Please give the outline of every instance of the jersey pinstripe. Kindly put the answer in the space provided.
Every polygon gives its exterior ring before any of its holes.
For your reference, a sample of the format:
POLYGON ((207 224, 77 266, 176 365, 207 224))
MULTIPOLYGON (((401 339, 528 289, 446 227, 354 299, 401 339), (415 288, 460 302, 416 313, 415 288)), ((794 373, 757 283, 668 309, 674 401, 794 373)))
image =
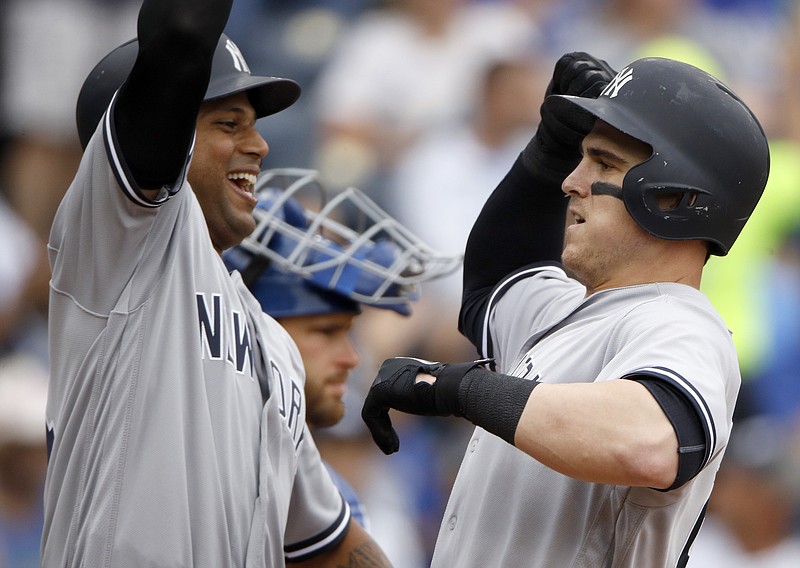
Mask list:
POLYGON ((51 268, 50 325, 51 380, 47 416, 53 439, 45 490, 45 522, 42 549, 42 566, 277 566, 283 564, 283 534, 292 536, 286 543, 307 542, 307 552, 342 534, 350 514, 323 467, 310 436, 304 436, 305 411, 302 363, 294 345, 277 323, 263 315, 258 304, 238 278, 231 278, 212 245, 201 209, 183 174, 173 188, 164 188, 156 200, 148 200, 130 180, 107 114, 87 148, 77 174, 56 215, 49 242, 51 268), (260 380, 267 381, 270 397, 264 405, 260 380))
POLYGON ((678 284, 653 284, 603 291, 584 299, 585 289, 557 267, 531 267, 511 276, 497 286, 487 313, 483 356, 495 356, 498 371, 550 383, 609 380, 644 375, 669 382, 693 402, 706 430, 707 445, 702 472, 683 486, 672 491, 615 486, 579 481, 551 470, 493 435, 477 427, 469 443, 443 519, 433 561, 433 567, 523 566, 528 567, 675 567, 704 511, 727 440, 740 381, 737 359, 729 331, 705 297, 694 288, 678 284))

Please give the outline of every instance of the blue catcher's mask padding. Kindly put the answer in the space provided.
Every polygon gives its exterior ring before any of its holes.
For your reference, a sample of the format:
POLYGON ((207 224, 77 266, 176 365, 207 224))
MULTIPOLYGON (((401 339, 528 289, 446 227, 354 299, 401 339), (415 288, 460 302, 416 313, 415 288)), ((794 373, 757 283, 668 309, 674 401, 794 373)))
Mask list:
MULTIPOLYGON (((249 289, 260 303, 264 312, 277 319, 286 317, 324 315, 338 313, 357 314, 361 312, 359 303, 340 293, 322 288, 297 274, 271 266, 265 265, 262 269, 252 273, 243 272, 243 276, 249 289)), ((250 253, 237 247, 226 252, 223 257, 228 268, 232 270, 253 265, 253 258, 250 253)))
MULTIPOLYGON (((368 295, 376 289, 380 282, 368 274, 359 274, 358 269, 352 266, 344 271, 344 277, 337 280, 336 285, 332 290, 314 280, 326 282, 331 279, 315 275, 310 279, 279 267, 269 261, 263 263, 253 271, 248 269, 259 265, 258 258, 245 250, 237 247, 225 252, 223 258, 227 267, 231 270, 239 270, 243 275, 243 279, 266 313, 275 318, 318 315, 338 313, 360 314, 360 304, 349 296, 357 289, 368 295)), ((412 314, 409 302, 398 301, 394 303, 378 304, 369 304, 377 307, 392 310, 404 316, 412 314)), ((326 270, 329 274, 333 269, 326 270)), ((409 300, 417 299, 411 296, 409 300)))

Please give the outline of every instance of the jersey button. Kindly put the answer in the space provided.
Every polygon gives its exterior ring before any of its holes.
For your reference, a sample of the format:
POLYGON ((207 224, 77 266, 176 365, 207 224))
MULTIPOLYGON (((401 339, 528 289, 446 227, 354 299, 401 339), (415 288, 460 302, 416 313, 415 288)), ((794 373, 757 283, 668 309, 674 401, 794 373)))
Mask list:
POLYGON ((457 518, 455 515, 451 516, 448 522, 448 527, 450 530, 454 530, 457 522, 457 518))
POLYGON ((476 450, 476 448, 478 443, 478 439, 476 438, 474 438, 470 444, 469 450, 471 454, 472 453, 476 450))

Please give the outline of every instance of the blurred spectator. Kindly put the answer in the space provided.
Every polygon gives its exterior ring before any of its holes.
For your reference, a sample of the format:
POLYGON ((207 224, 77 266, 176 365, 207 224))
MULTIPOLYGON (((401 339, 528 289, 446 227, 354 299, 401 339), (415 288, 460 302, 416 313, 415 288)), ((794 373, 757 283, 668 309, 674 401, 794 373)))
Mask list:
POLYGON ((45 245, 15 213, 0 196, 0 356, 3 352, 14 349, 27 351, 44 361, 47 359, 46 312, 50 271, 47 261, 45 245))
POLYGON ((0 565, 4 568, 34 568, 39 566, 39 551, 43 520, 42 491, 46 469, 45 415, 47 380, 46 369, 36 360, 18 353, 0 358, 0 565))
POLYGON ((707 519, 693 546, 688 564, 690 568, 724 567, 729 568, 796 568, 800 563, 800 535, 797 522, 800 518, 800 432, 788 424, 763 415, 755 415, 734 423, 729 445, 719 471, 709 504, 707 519))
POLYGON ((2 121, 7 124, 9 140, 2 172, 11 205, 42 240, 46 242, 55 211, 77 167, 82 152, 78 141, 75 124, 75 105, 82 80, 96 62, 112 48, 136 35, 135 16, 140 0, 12 0, 3 7, 7 11, 2 36, 3 74, 2 121))
POLYGON ((734 10, 749 13, 762 13, 766 12, 771 13, 777 12, 781 10, 784 0, 703 0, 704 3, 711 7, 726 10, 734 10))
POLYGON ((465 0, 394 0, 382 8, 367 12, 353 23, 320 77, 315 93, 320 125, 319 168, 327 178, 342 186, 355 185, 369 192, 380 202, 384 201, 382 178, 393 167, 419 135, 465 116, 474 103, 481 71, 489 61, 518 52, 529 44, 534 29, 528 13, 509 2, 469 2, 465 0))
POLYGON ((285 167, 311 168, 315 166, 313 157, 315 120, 311 93, 319 72, 326 64, 334 47, 348 27, 348 22, 358 17, 364 9, 376 3, 376 0, 235 0, 226 31, 248 55, 248 60, 253 70, 271 75, 291 77, 300 83, 304 93, 292 107, 258 122, 258 128, 272 148, 263 165, 264 168, 285 167))
MULTIPOLYGON (((448 253, 463 254, 469 230, 489 194, 506 173, 535 129, 539 116, 538 110, 550 76, 539 71, 530 59, 502 59, 490 63, 484 69, 475 106, 464 119, 424 135, 401 160, 389 186, 391 190, 387 200, 387 208, 413 232, 436 249, 448 253)), ((412 343, 400 349, 436 360, 462 360, 474 356, 474 349, 457 331, 457 319, 460 303, 462 274, 460 270, 443 279, 429 284, 415 313, 398 327, 410 328, 400 333, 412 343)), ((403 342, 398 341, 396 322, 386 322, 390 328, 369 334, 377 342, 388 340, 390 345, 373 347, 377 353, 392 356, 403 342)), ((374 325, 387 317, 375 313, 370 322, 374 325)))
POLYGON ((800 2, 788 2, 787 26, 781 39, 784 48, 779 51, 780 62, 783 66, 781 98, 777 106, 780 119, 779 124, 785 128, 780 135, 800 143, 800 101, 797 96, 800 91, 800 2))
POLYGON ((758 290, 763 299, 761 307, 764 311, 766 353, 749 386, 752 390, 753 404, 756 410, 785 421, 800 423, 800 381, 797 376, 800 365, 800 225, 786 240, 770 263, 762 270, 762 287, 758 290))
POLYGON ((759 117, 765 117, 771 109, 770 102, 774 93, 770 92, 779 76, 776 60, 780 45, 780 27, 782 19, 776 11, 721 10, 702 0, 575 0, 564 4, 560 13, 547 27, 546 44, 553 59, 568 51, 586 51, 604 59, 615 69, 638 56, 643 45, 667 37, 689 40, 709 52, 718 63, 722 73, 712 68, 708 71, 720 76, 743 98, 759 117))
POLYGON ((736 243, 725 259, 710 258, 705 269, 701 288, 718 310, 731 330, 739 355, 743 380, 748 381, 758 372, 769 346, 769 321, 766 305, 765 279, 769 265, 789 232, 800 220, 800 161, 800 145, 787 140, 770 140, 771 163, 770 176, 763 196, 736 243))

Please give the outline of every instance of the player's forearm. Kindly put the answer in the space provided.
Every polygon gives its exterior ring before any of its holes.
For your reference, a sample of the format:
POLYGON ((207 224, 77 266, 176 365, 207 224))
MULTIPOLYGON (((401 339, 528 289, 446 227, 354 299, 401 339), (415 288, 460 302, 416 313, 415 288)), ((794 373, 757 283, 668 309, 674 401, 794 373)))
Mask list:
POLYGON ((545 261, 559 261, 563 242, 567 201, 557 185, 550 184, 530 171, 519 158, 486 202, 470 233, 466 247, 464 265, 464 287, 466 291, 493 285, 509 273, 530 263, 545 261))
POLYGON ((585 481, 633 486, 668 488, 675 482, 678 471, 678 439, 672 424, 650 391, 642 383, 624 379, 592 383, 552 384, 489 371, 481 367, 487 360, 450 364, 445 364, 401 357, 384 361, 365 399, 362 416, 378 446, 388 455, 399 450, 400 443, 389 416, 389 409, 425 416, 460 416, 511 444, 545 465, 568 476, 585 481))
POLYGON ((233 0, 144 0, 139 14, 138 25, 139 55, 127 81, 120 90, 114 115, 119 143, 134 178, 143 189, 155 189, 174 183, 185 162, 195 129, 198 112, 206 91, 210 75, 213 54, 230 12, 233 0))
POLYGON ((547 466, 568 476, 586 481, 619 485, 667 488, 675 481, 678 465, 678 443, 673 427, 655 400, 641 384, 627 380, 616 380, 598 383, 541 384, 532 392, 515 431, 515 446, 547 466))
POLYGON ((138 27, 137 31, 139 40, 145 45, 154 38, 167 35, 172 36, 194 35, 219 37, 226 25, 234 0, 143 0, 139 14, 138 27))
POLYGON ((529 170, 519 158, 486 202, 470 233, 465 251, 462 305, 458 329, 477 346, 482 334, 483 317, 494 286, 505 277, 520 268, 535 263, 560 261, 565 225, 567 201, 557 184, 549 182, 529 170))
POLYGON ((335 548, 319 556, 303 562, 291 565, 303 568, 336 568, 342 566, 353 568, 391 568, 391 564, 381 549, 371 536, 355 521, 351 519, 347 534, 340 544, 335 548))

